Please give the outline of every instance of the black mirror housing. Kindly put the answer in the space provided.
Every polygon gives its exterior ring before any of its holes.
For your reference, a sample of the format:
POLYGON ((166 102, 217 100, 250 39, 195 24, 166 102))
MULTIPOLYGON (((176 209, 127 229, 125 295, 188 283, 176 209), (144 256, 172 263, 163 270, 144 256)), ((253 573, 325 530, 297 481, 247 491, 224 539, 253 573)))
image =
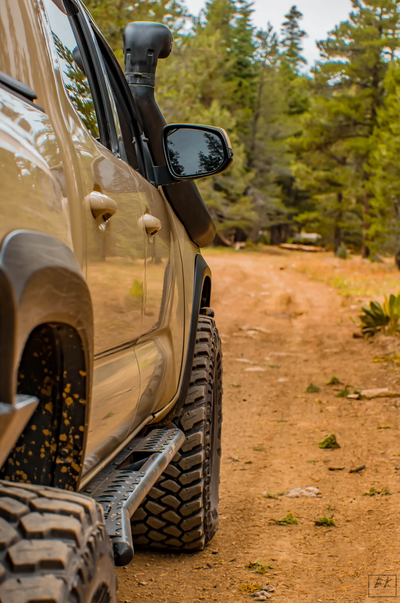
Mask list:
POLYGON ((168 171, 173 181, 192 180, 206 177, 220 173, 229 167, 233 160, 233 154, 228 134, 221 128, 190 124, 171 124, 164 127, 163 134, 163 145, 165 158, 168 171))

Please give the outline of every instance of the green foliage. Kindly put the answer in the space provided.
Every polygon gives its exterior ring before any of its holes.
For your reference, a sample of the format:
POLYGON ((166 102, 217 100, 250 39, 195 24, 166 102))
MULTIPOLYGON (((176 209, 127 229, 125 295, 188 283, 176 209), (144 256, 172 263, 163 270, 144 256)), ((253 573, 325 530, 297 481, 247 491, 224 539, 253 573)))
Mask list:
POLYGON ((298 524, 298 520, 297 519, 294 515, 293 513, 288 513, 288 514, 278 521, 278 525, 296 525, 298 524))
POLYGON ((290 142, 296 157, 293 166, 294 173, 304 190, 308 190, 318 205, 312 215, 300 215, 298 219, 306 226, 311 219, 313 228, 319 228, 336 250, 340 247, 342 240, 359 247, 362 240, 365 255, 370 244, 371 209, 373 205, 371 187, 369 182, 373 151, 372 141, 385 95, 384 82, 390 59, 394 59, 399 43, 400 17, 397 0, 352 0, 353 10, 348 21, 343 22, 332 31, 326 40, 318 43, 322 59, 313 69, 314 80, 310 85, 312 96, 310 111, 304 115, 301 135, 290 142))
POLYGON ((348 255, 346 246, 342 241, 336 251, 336 257, 337 257, 344 260, 348 258, 348 255))
POLYGON ((335 527, 336 525, 334 518, 332 516, 322 515, 324 516, 320 516, 315 522, 315 525, 318 526, 331 527, 335 527))
POLYGON ((335 376, 332 376, 328 382, 327 383, 328 386, 339 385, 341 383, 339 379, 335 376))
MULTIPOLYGON (((122 65, 122 30, 129 21, 157 21, 168 25, 174 33, 173 51, 168 60, 160 60, 157 73, 156 96, 167 121, 207 123, 225 128, 230 135, 235 154, 233 166, 223 174, 199 181, 199 188, 217 226, 219 244, 231 245, 238 240, 275 244, 285 241, 301 230, 321 233, 324 244, 333 248, 339 257, 344 257, 346 246, 372 253, 396 253, 400 248, 400 70, 400 15, 399 0, 352 0, 352 11, 348 20, 333 28, 326 40, 318 43, 322 59, 311 69, 312 76, 306 73, 303 44, 306 33, 301 28, 302 14, 294 5, 286 15, 279 34, 267 23, 255 28, 252 22, 252 4, 246 0, 209 0, 198 18, 190 16, 183 0, 139 0, 134 3, 126 0, 84 0, 122 65)), ((75 96, 87 121, 92 115, 82 74, 77 72, 75 96)), ((76 67, 71 57, 66 57, 73 72, 76 67)))
POLYGON ((377 489, 373 486, 371 486, 369 490, 363 493, 364 496, 371 496, 369 497, 376 496, 388 496, 393 494, 389 488, 377 489))
POLYGON ((346 387, 338 392, 335 396, 335 397, 342 398, 347 398, 347 396, 351 394, 351 390, 346 386, 346 387))
POLYGON ((310 383, 306 389, 306 393, 318 393, 322 390, 320 388, 312 383, 310 383))
POLYGON ((143 282, 138 280, 139 279, 134 279, 134 280, 131 287, 129 292, 132 297, 135 298, 141 298, 143 294, 143 282))
POLYGON ((385 332, 387 335, 392 336, 397 335, 400 331, 400 293, 396 296, 392 294, 389 297, 385 296, 385 300, 383 305, 375 301, 371 302, 370 303, 369 307, 363 306, 362 309, 363 313, 360 317, 362 328, 362 333, 366 336, 372 336, 381 331, 385 332))
POLYGON ((255 573, 261 574, 264 575, 267 571, 268 570, 273 569, 273 566, 264 564, 258 559, 254 562, 250 562, 244 567, 247 569, 255 573))
POLYGON ((303 16, 301 12, 293 5, 289 12, 285 17, 285 21, 282 26, 282 37, 281 41, 283 64, 289 68, 291 77, 298 76, 300 64, 306 64, 306 61, 301 54, 302 50, 302 39, 306 36, 306 32, 301 30, 299 23, 303 16))
POLYGON ((400 66, 396 61, 390 65, 385 81, 386 97, 378 113, 378 123, 372 138, 371 166, 370 171, 371 208, 372 218, 369 230, 372 252, 382 251, 394 254, 399 251, 400 245, 400 194, 399 190, 400 172, 399 156, 400 152, 400 66))
POLYGON ((337 449, 341 447, 339 445, 334 434, 329 434, 320 442, 319 443, 319 448, 324 449, 337 449))
POLYGON ((178 32, 184 25, 187 12, 183 2, 179 0, 143 0, 133 3, 129 0, 84 0, 94 19, 119 59, 123 64, 122 41, 122 32, 125 25, 132 21, 152 21, 164 23, 174 32, 178 32))

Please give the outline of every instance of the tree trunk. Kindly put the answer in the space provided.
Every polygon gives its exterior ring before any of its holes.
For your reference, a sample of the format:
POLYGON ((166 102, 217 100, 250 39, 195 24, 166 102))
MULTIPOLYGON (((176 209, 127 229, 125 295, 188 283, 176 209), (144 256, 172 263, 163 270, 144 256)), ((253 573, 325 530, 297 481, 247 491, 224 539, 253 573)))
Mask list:
POLYGON ((271 237, 270 240, 271 245, 278 245, 282 243, 281 229, 281 225, 275 225, 270 228, 271 237))
POLYGON ((264 63, 262 70, 258 88, 256 109, 254 114, 252 128, 252 129, 249 158, 248 161, 248 166, 251 170, 254 166, 254 162, 256 147, 256 141, 258 124, 261 112, 261 106, 262 96, 264 85, 264 75, 265 65, 264 63))
POLYGON ((368 238, 369 220, 370 200, 371 196, 370 193, 366 192, 364 198, 363 214, 362 237, 363 235, 362 244, 362 257, 367 259, 370 255, 370 250, 368 246, 368 238))
POLYGON ((343 198, 343 194, 341 191, 337 193, 337 208, 334 227, 334 250, 336 254, 341 244, 342 240, 342 232, 341 225, 343 210, 342 206, 343 198))
POLYGON ((396 253, 395 258, 395 262, 398 269, 400 272, 400 250, 396 253))

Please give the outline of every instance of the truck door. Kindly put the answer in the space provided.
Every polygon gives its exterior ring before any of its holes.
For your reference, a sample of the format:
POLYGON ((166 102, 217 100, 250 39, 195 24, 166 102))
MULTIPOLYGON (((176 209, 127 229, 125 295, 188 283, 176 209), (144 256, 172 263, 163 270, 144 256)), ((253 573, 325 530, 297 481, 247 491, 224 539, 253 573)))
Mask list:
POLYGON ((82 9, 72 16, 68 16, 62 1, 44 0, 53 36, 54 51, 63 83, 60 88, 64 110, 77 158, 77 177, 81 179, 82 201, 86 221, 87 279, 92 297, 94 316, 95 346, 93 392, 85 466, 85 474, 114 452, 126 439, 136 414, 140 383, 140 374, 134 347, 142 331, 145 273, 146 240, 143 226, 140 219, 146 209, 146 202, 137 172, 125 161, 129 152, 131 165, 135 163, 135 151, 132 141, 124 137, 105 68, 94 35, 82 9))
MULTIPOLYGON (((145 275, 143 293, 143 315, 139 338, 136 344, 136 352, 140 373, 140 400, 137 412, 131 426, 132 430, 150 415, 163 407, 171 401, 177 391, 182 367, 185 316, 184 299, 183 268, 178 232, 184 237, 183 228, 163 194, 142 176, 138 175, 140 192, 145 206, 144 212, 140 220, 145 232, 145 275)), ((108 46, 98 31, 94 30, 98 46, 108 74, 121 123, 124 131, 124 111, 118 96, 124 88, 129 96, 130 91, 126 81, 108 46)), ((126 119, 134 119, 134 115, 128 115, 126 119)))

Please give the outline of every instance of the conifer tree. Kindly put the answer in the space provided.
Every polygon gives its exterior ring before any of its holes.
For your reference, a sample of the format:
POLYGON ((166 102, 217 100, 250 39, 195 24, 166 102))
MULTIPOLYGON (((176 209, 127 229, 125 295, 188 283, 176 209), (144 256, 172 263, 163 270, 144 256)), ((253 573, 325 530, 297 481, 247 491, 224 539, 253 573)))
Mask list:
POLYGON ((371 208, 371 223, 369 231, 369 239, 371 243, 372 252, 385 252, 394 254, 399 258, 400 244, 400 62, 392 61, 385 80, 386 97, 381 108, 378 113, 378 124, 375 130, 371 146, 370 172, 371 208))
POLYGON ((300 66, 308 63, 302 55, 302 39, 306 36, 306 32, 301 30, 299 22, 303 17, 303 14, 298 10, 296 6, 292 6, 289 12, 285 17, 286 21, 284 21, 281 31, 282 37, 280 42, 282 53, 283 62, 289 69, 289 77, 296 77, 299 73, 300 66))
MULTIPOLYGON (((320 153, 326 157, 325 162, 332 159, 342 173, 340 177, 340 199, 347 198, 352 208, 351 216, 361 215, 363 242, 363 256, 369 255, 367 234, 369 228, 371 192, 368 184, 372 134, 378 122, 378 113, 384 98, 384 80, 389 60, 393 59, 399 44, 400 21, 399 0, 352 0, 353 10, 348 21, 343 22, 330 33, 327 40, 318 44, 323 60, 313 69, 314 83, 312 90, 315 99, 312 111, 305 121, 302 139, 297 144, 298 157, 302 156, 305 165, 309 164, 311 170, 318 171, 318 163, 312 168, 312 155, 320 157, 320 153)), ((342 210, 337 210, 338 222, 343 217, 342 210)), ((319 195, 318 188, 314 194, 319 195)))
POLYGON ((132 2, 132 0, 84 0, 85 3, 108 42, 122 63, 122 32, 126 24, 132 21, 153 21, 163 23, 174 31, 179 31, 183 26, 188 15, 188 13, 183 1, 179 0, 151 0, 132 2))

